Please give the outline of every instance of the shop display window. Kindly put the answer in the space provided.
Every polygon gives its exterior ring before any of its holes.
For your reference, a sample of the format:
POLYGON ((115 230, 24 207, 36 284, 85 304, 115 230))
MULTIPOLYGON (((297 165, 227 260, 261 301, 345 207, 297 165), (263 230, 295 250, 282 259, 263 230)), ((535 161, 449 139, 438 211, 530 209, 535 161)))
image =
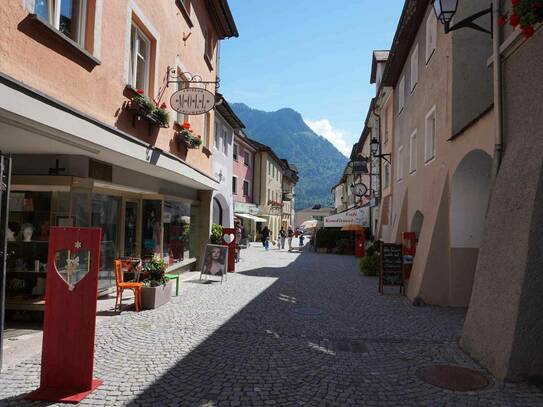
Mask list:
POLYGON ((155 254, 161 254, 161 241, 160 241, 162 233, 162 201, 158 200, 144 200, 142 208, 143 209, 142 226, 142 241, 141 248, 142 258, 146 259, 150 258, 155 254))
POLYGON ((47 263, 52 194, 51 192, 25 192, 13 191, 10 195, 9 209, 10 209, 6 239, 8 253, 6 267, 7 275, 6 284, 7 300, 19 302, 43 300, 45 289, 45 277, 47 269, 47 263))
POLYGON ((91 227, 100 227, 102 231, 101 240, 100 263, 99 274, 99 290, 105 289, 115 285, 114 260, 119 257, 119 246, 121 199, 117 197, 93 193, 91 204, 92 211, 91 216, 91 227))
POLYGON ((190 239, 190 229, 191 221, 190 204, 176 202, 164 201, 163 229, 164 233, 163 238, 163 257, 168 258, 170 264, 177 262, 189 257, 190 239))

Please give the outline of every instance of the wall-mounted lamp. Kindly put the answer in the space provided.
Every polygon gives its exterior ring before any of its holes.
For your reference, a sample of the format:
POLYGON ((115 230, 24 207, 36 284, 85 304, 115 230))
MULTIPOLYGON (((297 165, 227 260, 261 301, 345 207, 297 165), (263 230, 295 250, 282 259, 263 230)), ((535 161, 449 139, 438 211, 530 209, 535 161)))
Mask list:
POLYGON ((492 4, 488 9, 483 10, 468 17, 451 26, 450 25, 451 21, 456 13, 458 5, 458 0, 432 0, 434 11, 438 20, 444 25, 445 33, 462 28, 471 28, 475 30, 487 33, 492 36, 492 28, 489 30, 475 23, 474 21, 487 14, 492 15, 493 8, 492 4))
POLYGON ((377 158, 383 159, 390 164, 391 164, 390 158, 392 154, 381 154, 379 153, 380 149, 380 142, 375 137, 371 139, 370 145, 370 149, 372 156, 372 157, 377 158))

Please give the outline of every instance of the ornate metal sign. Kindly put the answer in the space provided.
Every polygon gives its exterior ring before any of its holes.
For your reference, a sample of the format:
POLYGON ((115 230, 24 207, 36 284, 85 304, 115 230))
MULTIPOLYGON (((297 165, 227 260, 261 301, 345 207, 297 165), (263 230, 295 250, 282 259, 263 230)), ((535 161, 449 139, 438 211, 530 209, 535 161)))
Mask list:
POLYGON ((360 197, 366 196, 366 195, 368 191, 368 187, 363 183, 358 183, 351 186, 352 191, 355 196, 360 197))
POLYGON ((171 97, 170 102, 170 106, 176 111, 182 114, 189 115, 201 115, 211 110, 215 105, 215 95, 205 89, 199 88, 186 88, 175 92, 171 97))
POLYGON ((217 77, 215 81, 205 81, 198 75, 193 74, 189 72, 179 72, 177 68, 168 67, 167 80, 166 88, 172 83, 184 88, 173 93, 170 99, 170 105, 172 109, 182 114, 189 115, 199 115, 204 114, 213 109, 215 105, 215 94, 207 89, 208 86, 214 86, 216 92, 219 87, 220 79, 217 77))

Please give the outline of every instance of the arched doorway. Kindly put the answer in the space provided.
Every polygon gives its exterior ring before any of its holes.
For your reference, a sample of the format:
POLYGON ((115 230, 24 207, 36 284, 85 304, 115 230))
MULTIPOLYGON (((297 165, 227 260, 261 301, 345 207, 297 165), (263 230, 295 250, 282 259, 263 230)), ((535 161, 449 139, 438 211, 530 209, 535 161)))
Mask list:
POLYGON ((223 210, 222 206, 220 202, 217 198, 213 198, 213 223, 216 224, 222 225, 223 223, 223 210))
POLYGON ((478 253, 480 248, 489 196, 492 159, 487 153, 481 150, 475 150, 468 153, 459 164, 453 176, 450 209, 450 241, 451 259, 450 300, 453 305, 465 306, 469 303, 477 261, 478 253))

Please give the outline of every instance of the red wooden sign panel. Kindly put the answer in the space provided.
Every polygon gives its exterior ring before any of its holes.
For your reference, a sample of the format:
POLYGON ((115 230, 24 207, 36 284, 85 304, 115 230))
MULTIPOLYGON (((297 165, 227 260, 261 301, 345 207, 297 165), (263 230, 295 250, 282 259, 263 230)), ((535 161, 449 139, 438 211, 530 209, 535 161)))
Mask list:
POLYGON ((101 380, 93 380, 93 371, 98 280, 101 228, 72 228, 52 227, 50 231, 44 324, 40 388, 27 396, 28 399, 78 403, 101 384, 101 380))
POLYGON ((236 228, 223 228, 223 244, 228 246, 228 265, 227 272, 235 272, 235 256, 237 240, 236 237, 236 228))

